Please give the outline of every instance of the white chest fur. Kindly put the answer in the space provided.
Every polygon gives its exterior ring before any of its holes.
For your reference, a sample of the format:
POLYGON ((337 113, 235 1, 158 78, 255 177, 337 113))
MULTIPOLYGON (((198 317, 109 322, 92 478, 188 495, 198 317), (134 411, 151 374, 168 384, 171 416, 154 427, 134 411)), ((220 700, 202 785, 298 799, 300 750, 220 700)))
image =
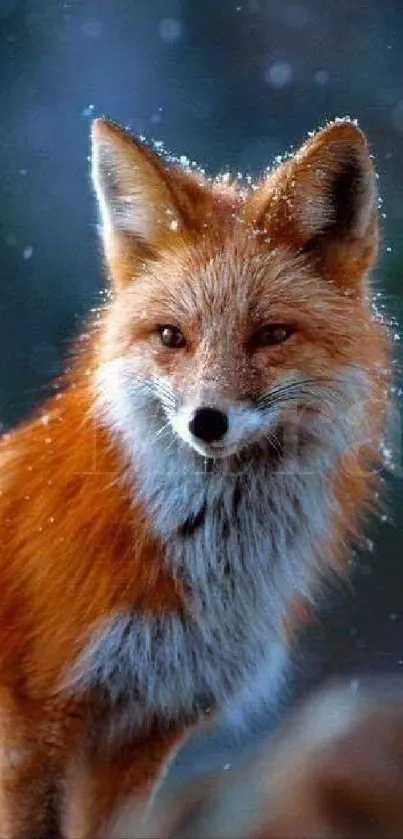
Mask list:
POLYGON ((261 668, 269 666, 270 690, 274 690, 283 658, 282 627, 290 598, 297 592, 308 592, 314 575, 316 556, 315 547, 325 530, 329 514, 329 492, 325 490, 326 477, 323 469, 309 474, 290 464, 285 472, 275 469, 259 454, 236 475, 229 470, 206 472, 179 446, 176 453, 162 443, 153 446, 153 463, 137 452, 141 491, 155 529, 164 545, 167 566, 180 578, 188 593, 188 613, 155 618, 128 612, 116 614, 97 630, 78 667, 80 686, 100 689, 112 705, 129 708, 131 721, 141 726, 149 715, 155 714, 177 720, 189 717, 207 707, 222 707, 248 683, 255 680, 261 668))

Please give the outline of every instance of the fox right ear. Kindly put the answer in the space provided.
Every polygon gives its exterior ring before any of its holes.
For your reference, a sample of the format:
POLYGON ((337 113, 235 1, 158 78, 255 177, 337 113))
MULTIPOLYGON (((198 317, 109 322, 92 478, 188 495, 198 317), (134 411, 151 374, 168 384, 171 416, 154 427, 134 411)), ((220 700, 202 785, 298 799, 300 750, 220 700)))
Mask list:
POLYGON ((181 231, 183 216, 178 188, 173 174, 160 158, 147 145, 133 138, 124 130, 104 119, 96 119, 92 126, 92 176, 100 211, 103 238, 106 258, 113 277, 119 286, 126 284, 133 275, 133 257, 138 254, 152 253, 162 239, 181 231))
POLYGON ((360 288, 362 278, 374 262, 377 250, 377 201, 375 176, 365 136, 354 123, 348 120, 336 120, 310 138, 292 158, 280 165, 276 171, 268 177, 252 198, 252 218, 255 226, 262 231, 272 246, 283 245, 293 247, 315 261, 326 276, 341 285, 360 288))

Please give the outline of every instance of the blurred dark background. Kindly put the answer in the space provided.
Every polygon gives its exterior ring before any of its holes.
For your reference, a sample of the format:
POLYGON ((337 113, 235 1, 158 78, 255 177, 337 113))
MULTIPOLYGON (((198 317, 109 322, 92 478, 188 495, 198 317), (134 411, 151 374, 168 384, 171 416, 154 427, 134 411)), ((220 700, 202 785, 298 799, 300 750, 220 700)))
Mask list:
MULTIPOLYGON (((177 155, 185 154, 212 173, 226 168, 256 174, 279 154, 300 144, 309 132, 335 116, 356 116, 369 137, 376 160, 382 202, 383 244, 374 282, 382 293, 388 314, 394 316, 397 349, 403 302, 400 274, 403 258, 403 4, 392 0, 301 0, 152 0, 0 0, 0 112, 1 116, 0 201, 0 425, 5 428, 27 414, 30 408, 46 395, 51 379, 62 370, 67 346, 91 307, 99 303, 99 293, 104 284, 96 228, 96 212, 89 179, 88 140, 90 119, 104 114, 155 140, 177 155)), ((368 550, 361 555, 349 585, 339 586, 323 608, 317 624, 300 645, 290 700, 329 674, 347 673, 354 687, 362 673, 374 671, 403 672, 403 577, 401 553, 403 526, 401 463, 387 474, 388 510, 368 535, 368 550)), ((225 766, 239 753, 239 739, 225 727, 207 744, 197 744, 182 759, 182 766, 201 767, 205 760, 225 766)), ((264 713, 256 725, 257 735, 272 722, 264 713)), ((397 365, 395 391, 399 397, 400 379, 397 365)))

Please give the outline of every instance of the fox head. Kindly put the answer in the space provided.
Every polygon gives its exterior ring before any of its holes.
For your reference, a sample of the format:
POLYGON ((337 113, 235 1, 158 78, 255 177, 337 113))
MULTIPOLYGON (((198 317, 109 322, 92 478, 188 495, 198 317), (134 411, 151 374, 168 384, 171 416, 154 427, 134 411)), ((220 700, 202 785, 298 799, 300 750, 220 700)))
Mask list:
POLYGON ((99 206, 105 256, 113 287, 113 300, 107 309, 99 360, 100 387, 112 407, 116 422, 128 434, 143 415, 146 430, 181 443, 206 458, 225 458, 257 446, 279 446, 279 431, 299 425, 308 436, 320 416, 333 429, 348 428, 348 416, 364 437, 367 420, 376 414, 380 396, 376 383, 384 366, 383 330, 372 313, 367 276, 376 258, 378 233, 376 181, 366 139, 354 122, 339 119, 311 137, 301 148, 253 186, 243 187, 221 178, 211 180, 161 156, 111 122, 95 120, 92 132, 92 173, 99 206))

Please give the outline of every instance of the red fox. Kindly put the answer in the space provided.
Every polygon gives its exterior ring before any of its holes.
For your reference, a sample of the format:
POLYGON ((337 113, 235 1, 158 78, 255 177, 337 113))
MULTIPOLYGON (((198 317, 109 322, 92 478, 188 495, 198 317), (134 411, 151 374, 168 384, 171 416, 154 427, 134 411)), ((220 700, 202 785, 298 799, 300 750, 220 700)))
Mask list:
POLYGON ((2 743, 1 788, 1 836, 23 838, 106 836, 115 810, 135 792, 145 801, 168 759, 193 725, 220 710, 253 686, 262 667, 268 668, 271 700, 279 689, 293 635, 314 601, 324 575, 345 568, 349 542, 360 535, 360 515, 371 508, 381 450, 386 403, 389 344, 386 328, 373 311, 368 276, 377 252, 377 202, 374 172, 365 136, 351 120, 336 121, 314 135, 297 152, 252 186, 210 179, 168 160, 109 121, 95 120, 92 132, 92 168, 106 261, 111 281, 110 293, 82 342, 64 387, 30 420, 3 437, 0 448, 1 628, 0 673, 2 743))

